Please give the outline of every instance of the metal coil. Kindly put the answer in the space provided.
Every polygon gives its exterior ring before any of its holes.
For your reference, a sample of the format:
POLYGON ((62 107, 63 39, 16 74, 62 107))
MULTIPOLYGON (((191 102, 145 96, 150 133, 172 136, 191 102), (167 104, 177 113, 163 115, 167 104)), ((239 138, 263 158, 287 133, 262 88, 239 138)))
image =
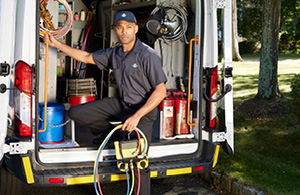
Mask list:
MULTIPOLYGON (((72 25, 73 19, 72 11, 67 1, 65 0, 56 0, 60 3, 66 8, 67 15, 67 19, 66 23, 61 29, 53 30, 49 30, 45 28, 41 25, 38 27, 40 27, 40 31, 44 31, 49 32, 57 39, 59 39, 66 35, 69 31, 70 30, 72 25)), ((40 37, 43 38, 44 34, 40 34, 40 37)), ((45 0, 40 0, 40 4, 41 3, 45 0)))
POLYGON ((163 35, 162 38, 165 42, 177 41, 183 38, 184 38, 184 41, 188 44, 185 33, 186 33, 188 27, 188 23, 187 18, 188 13, 185 7, 176 3, 172 2, 166 2, 168 1, 160 3, 152 12, 151 15, 153 15, 157 12, 162 10, 160 9, 165 9, 168 15, 168 12, 173 15, 177 17, 180 21, 180 23, 176 30, 171 34, 169 35, 163 35))

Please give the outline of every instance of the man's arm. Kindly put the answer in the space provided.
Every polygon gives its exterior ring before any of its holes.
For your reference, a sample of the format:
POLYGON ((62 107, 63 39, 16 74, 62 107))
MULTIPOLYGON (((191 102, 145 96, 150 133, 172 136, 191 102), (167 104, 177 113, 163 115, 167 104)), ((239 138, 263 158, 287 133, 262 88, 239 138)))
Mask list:
POLYGON ((155 89, 147 101, 144 105, 144 106, 139 109, 136 113, 127 119, 124 123, 122 127, 122 130, 133 131, 137 126, 141 118, 158 106, 161 101, 165 98, 166 94, 166 88, 165 83, 161 83, 155 87, 155 89))
POLYGON ((73 48, 67 45, 62 43, 56 39, 49 33, 48 34, 47 32, 48 36, 46 35, 44 36, 43 40, 46 44, 48 42, 50 47, 55 47, 66 54, 72 58, 76 59, 75 60, 90 64, 95 64, 95 63, 92 57, 92 53, 73 48))

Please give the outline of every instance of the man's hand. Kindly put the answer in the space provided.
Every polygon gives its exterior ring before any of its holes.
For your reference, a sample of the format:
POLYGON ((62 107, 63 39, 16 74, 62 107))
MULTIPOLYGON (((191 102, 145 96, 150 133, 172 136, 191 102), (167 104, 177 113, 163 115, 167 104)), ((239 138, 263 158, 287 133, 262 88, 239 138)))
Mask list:
POLYGON ((51 33, 47 32, 47 35, 44 35, 43 39, 44 43, 49 43, 49 46, 53 47, 57 47, 56 44, 58 42, 51 33))
POLYGON ((134 130, 137 126, 141 118, 158 106, 161 101, 163 100, 166 95, 166 90, 165 83, 160 83, 162 84, 157 85, 147 101, 144 106, 143 106, 133 115, 126 120, 122 127, 122 130, 126 130, 125 129, 130 132, 134 130))
POLYGON ((137 126, 140 120, 140 117, 139 117, 135 115, 134 115, 130 117, 124 122, 124 123, 122 127, 122 130, 126 130, 130 132, 132 132, 137 126))
POLYGON ((43 38, 43 40, 45 43, 49 43, 49 46, 54 47, 58 49, 67 55, 76 60, 87 64, 95 64, 94 59, 93 61, 92 53, 85 51, 79 49, 73 48, 57 40, 51 33, 47 32, 47 36, 46 34, 43 38))

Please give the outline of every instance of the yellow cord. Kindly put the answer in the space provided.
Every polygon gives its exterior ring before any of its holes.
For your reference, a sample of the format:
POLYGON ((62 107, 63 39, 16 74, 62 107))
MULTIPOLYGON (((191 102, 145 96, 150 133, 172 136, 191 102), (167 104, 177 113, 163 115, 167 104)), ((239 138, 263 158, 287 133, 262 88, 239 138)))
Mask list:
POLYGON ((134 187, 134 169, 132 161, 130 164, 132 176, 132 182, 131 189, 129 195, 131 195, 133 191, 134 187))
POLYGON ((95 160, 94 165, 94 172, 93 170, 94 174, 94 180, 96 176, 95 170, 98 162, 97 163, 97 158, 101 149, 102 148, 104 144, 107 140, 114 132, 116 130, 121 128, 122 126, 123 125, 119 125, 113 129, 107 136, 102 143, 98 149, 95 160))
MULTIPOLYGON (((48 42, 44 44, 46 44, 46 46, 45 67, 45 73, 44 90, 44 128, 43 130, 39 130, 39 132, 45 132, 47 127, 47 100, 48 84, 48 65, 49 51, 48 53, 49 46, 49 42, 48 42)), ((44 34, 45 36, 49 36, 48 35, 45 31, 41 31, 43 32, 40 32, 40 34, 44 34)))
MULTIPOLYGON (((112 130, 111 131, 106 137, 98 149, 95 159, 93 173, 94 179, 94 181, 96 177, 96 181, 99 182, 97 179, 97 174, 95 172, 98 162, 97 161, 98 155, 100 160, 100 158, 99 154, 104 144, 111 136, 114 132, 115 131, 122 128, 122 124, 120 125, 119 125, 112 130)), ((143 147, 146 147, 145 153, 142 154, 147 154, 148 148, 148 144, 147 139, 141 130, 136 127, 135 131, 136 129, 144 139, 145 142, 145 146, 143 147)), ((132 163, 131 162, 132 168, 131 167, 132 177, 132 185, 130 193, 131 195, 133 190, 134 184, 134 171, 132 163)))

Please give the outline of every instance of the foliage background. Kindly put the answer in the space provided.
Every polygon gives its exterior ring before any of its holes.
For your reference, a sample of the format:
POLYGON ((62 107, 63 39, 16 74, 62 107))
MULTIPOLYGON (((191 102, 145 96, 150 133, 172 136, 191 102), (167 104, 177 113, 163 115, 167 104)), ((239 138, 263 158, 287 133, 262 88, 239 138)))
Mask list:
MULTIPOLYGON (((248 41, 241 42, 239 45, 241 54, 249 54, 258 53, 260 48, 260 44, 262 28, 261 13, 262 11, 261 0, 237 0, 238 16, 238 32, 241 37, 245 37, 248 41)), ((290 54, 300 54, 300 0, 282 0, 281 11, 281 21, 279 49, 279 53, 290 54)))

